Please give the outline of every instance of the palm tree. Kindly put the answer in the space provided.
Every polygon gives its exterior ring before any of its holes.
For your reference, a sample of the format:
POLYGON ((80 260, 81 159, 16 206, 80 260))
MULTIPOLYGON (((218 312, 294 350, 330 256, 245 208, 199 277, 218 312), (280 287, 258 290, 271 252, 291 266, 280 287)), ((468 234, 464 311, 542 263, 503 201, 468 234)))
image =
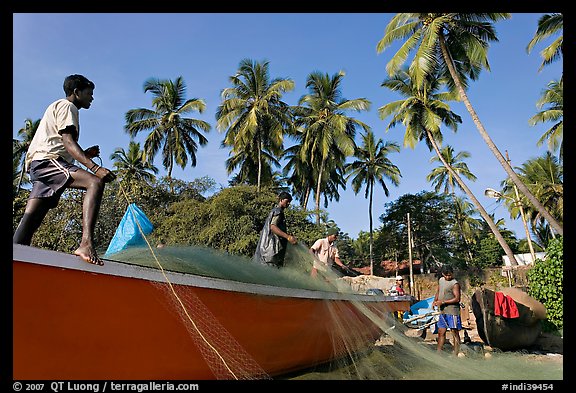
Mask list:
POLYGON ((474 205, 468 201, 465 197, 454 196, 453 198, 455 206, 457 226, 459 233, 454 236, 462 236, 463 241, 466 248, 466 252, 469 263, 472 264, 473 262, 472 248, 476 242, 477 234, 483 225, 482 220, 474 217, 478 212, 474 205))
POLYGON ((291 128, 291 116, 288 105, 281 100, 283 94, 294 89, 294 82, 290 79, 277 78, 270 81, 269 61, 257 62, 247 59, 243 59, 236 74, 229 79, 233 86, 225 89, 220 93, 223 101, 216 111, 217 127, 220 131, 227 131, 222 145, 232 147, 231 154, 237 155, 241 152, 246 151, 255 154, 254 161, 258 163, 257 180, 257 190, 260 191, 263 163, 268 158, 282 156, 284 135, 291 128))
POLYGON ((20 167, 20 173, 16 188, 16 194, 19 192, 25 170, 25 160, 28 149, 41 121, 39 118, 35 121, 28 118, 24 123, 24 127, 19 130, 17 134, 20 139, 13 139, 13 157, 14 161, 18 162, 20 167))
MULTIPOLYGON (((552 213, 559 222, 563 222, 563 167, 556 158, 550 152, 546 152, 543 156, 532 159, 525 162, 517 169, 524 182, 529 185, 532 191, 552 213)), ((520 202, 524 207, 526 215, 530 218, 533 231, 540 225, 544 224, 544 218, 537 210, 530 206, 526 206, 526 200, 520 197, 520 202)), ((512 197, 512 199, 506 198, 506 202, 512 215, 515 212, 512 205, 507 201, 515 200, 513 193, 513 185, 508 181, 502 181, 503 193, 512 197)))
MULTIPOLYGON (((538 26, 535 34, 528 44, 526 49, 529 54, 536 44, 545 39, 557 34, 563 30, 563 15, 559 13, 555 13, 553 14, 544 14, 538 21, 538 26)), ((563 55, 563 34, 562 34, 554 40, 550 45, 540 52, 543 61, 539 69, 540 72, 545 65, 550 64, 556 60, 560 59, 563 55)))
POLYGON ((395 40, 408 38, 388 63, 386 69, 392 76, 405 62, 410 51, 416 48, 416 53, 411 65, 411 71, 417 85, 421 86, 425 81, 427 75, 441 71, 446 76, 450 76, 447 82, 450 88, 456 90, 472 118, 480 134, 501 165, 518 188, 549 222, 559 234, 563 235, 563 228, 530 191, 515 172, 490 137, 472 106, 466 92, 468 76, 475 81, 483 67, 489 70, 487 51, 489 41, 498 41, 491 22, 511 18, 509 13, 403 13, 395 15, 386 28, 384 37, 377 43, 377 52, 380 53, 395 40))
MULTIPOLYGON (((441 165, 433 169, 425 179, 433 184, 437 193, 444 186, 444 194, 452 196, 455 205, 456 217, 456 222, 460 229, 460 234, 467 249, 468 253, 469 262, 472 263, 472 256, 470 246, 464 232, 462 225, 460 207, 455 192, 456 188, 459 184, 445 165, 441 165)), ((476 177, 469 169, 463 159, 470 157, 470 153, 466 151, 460 152, 454 157, 454 149, 450 146, 445 146, 440 152, 444 160, 453 171, 455 173, 466 178, 471 181, 475 181, 476 177)), ((433 156, 430 160, 430 162, 440 161, 439 156, 433 156)))
POLYGON ((301 145, 297 144, 286 149, 284 156, 286 163, 283 169, 284 176, 288 176, 288 182, 292 187, 292 196, 297 199, 300 205, 304 208, 308 205, 308 201, 313 188, 314 188, 314 176, 312 166, 303 159, 300 153, 301 145))
POLYGON ((358 159, 346 165, 347 180, 352 177, 352 186, 356 195, 364 184, 366 184, 365 194, 365 198, 369 198, 369 236, 370 274, 373 275, 373 222, 372 211, 374 187, 377 182, 381 185, 387 197, 389 196, 389 191, 384 180, 386 177, 393 185, 398 186, 401 175, 399 168, 391 162, 387 155, 392 152, 399 152, 400 148, 398 144, 394 142, 383 142, 381 138, 376 141, 373 133, 369 130, 366 134, 362 134, 362 146, 357 148, 354 155, 358 159))
POLYGON ((461 122, 461 118, 451 111, 449 107, 444 101, 454 99, 454 92, 441 93, 437 91, 444 84, 445 80, 437 77, 433 74, 428 74, 423 84, 418 85, 414 79, 413 75, 402 69, 389 79, 384 81, 382 85, 402 94, 407 99, 392 102, 378 109, 382 120, 391 115, 392 119, 387 129, 401 122, 406 128, 404 139, 404 145, 413 147, 420 140, 424 139, 429 149, 434 151, 449 173, 475 205, 484 219, 492 230, 496 238, 510 260, 512 264, 516 264, 513 252, 486 211, 457 173, 444 158, 438 146, 442 139, 440 128, 442 122, 456 132, 457 124, 461 122))
POLYGON ((244 149, 236 151, 233 155, 226 160, 226 168, 229 175, 239 168, 238 174, 234 176, 234 184, 252 184, 269 185, 273 177, 273 170, 272 165, 278 167, 280 166, 278 159, 267 151, 260 152, 260 155, 253 151, 259 147, 255 145, 249 145, 244 149), (261 163, 259 166, 258 159, 259 155, 261 159, 261 163))
POLYGON ((536 145, 541 146, 547 139, 548 150, 553 152, 559 149, 559 154, 560 160, 563 160, 563 78, 559 81, 552 81, 548 84, 548 88, 543 93, 537 104, 538 109, 542 109, 545 105, 547 108, 539 112, 529 119, 529 123, 532 127, 539 123, 544 123, 550 121, 555 122, 552 127, 545 132, 538 141, 536 145))
POLYGON ((22 175, 20 160, 13 156, 12 165, 13 163, 13 173, 12 190, 12 194, 13 198, 18 195, 19 190, 18 188, 21 184, 26 182, 26 180, 22 175), (21 179, 22 176, 22 181, 21 179))
MULTIPOLYGON (((470 153, 466 151, 459 152, 455 157, 453 146, 447 146, 441 149, 441 155, 444 159, 455 172, 471 181, 475 181, 477 178, 469 169, 467 164, 462 160, 470 157, 470 153)), ((443 193, 449 195, 447 194, 455 195, 455 190, 458 185, 454 178, 444 165, 442 165, 435 168, 427 175, 426 180, 434 185, 435 191, 439 192, 442 187, 444 188, 443 193)), ((434 156, 429 160, 432 163, 440 160, 438 156, 434 156)))
MULTIPOLYGON (((311 165, 316 178, 315 195, 316 199, 315 204, 318 226, 320 222, 320 196, 327 191, 325 172, 332 170, 342 170, 346 157, 353 155, 355 151, 355 133, 358 126, 369 132, 370 127, 361 121, 345 115, 346 110, 354 110, 359 112, 370 108, 370 101, 364 98, 348 100, 342 98, 340 86, 345 73, 341 71, 331 76, 315 71, 308 75, 306 86, 310 93, 301 97, 295 110, 295 126, 302 127, 303 131, 298 137, 301 159, 311 165)), ((332 195, 337 195, 337 189, 332 188, 332 195)), ((337 182, 332 184, 337 186, 337 182)))
POLYGON ((190 166, 195 167, 197 163, 196 153, 199 145, 204 146, 208 141, 201 131, 208 132, 211 128, 210 124, 202 120, 187 117, 183 115, 196 111, 202 114, 206 107, 205 103, 202 99, 196 98, 185 100, 186 84, 180 75, 175 81, 150 78, 144 84, 144 93, 150 91, 154 97, 152 101, 153 109, 142 108, 129 110, 125 115, 126 122, 125 129, 133 138, 141 131, 150 130, 144 145, 144 151, 146 160, 151 162, 158 151, 162 148, 162 163, 167 172, 167 178, 171 179, 172 172, 175 164, 184 169, 190 160, 190 166))
POLYGON ((155 174, 158 174, 158 168, 146 160, 144 151, 139 149, 141 144, 130 140, 127 152, 122 148, 116 148, 110 157, 116 169, 116 172, 120 180, 129 182, 133 180, 145 181, 149 183, 155 179, 155 174))

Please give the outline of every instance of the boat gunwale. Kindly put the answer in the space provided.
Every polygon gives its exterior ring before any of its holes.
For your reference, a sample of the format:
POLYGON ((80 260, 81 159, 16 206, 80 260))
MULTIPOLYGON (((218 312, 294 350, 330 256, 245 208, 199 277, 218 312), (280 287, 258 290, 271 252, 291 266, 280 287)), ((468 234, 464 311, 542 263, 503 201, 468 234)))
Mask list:
POLYGON ((103 258, 104 266, 94 265, 81 261, 77 256, 57 251, 16 244, 13 244, 13 261, 28 263, 100 274, 151 281, 162 283, 167 283, 167 279, 172 284, 238 292, 259 295, 324 300, 337 300, 367 302, 384 302, 411 301, 410 295, 398 296, 375 295, 333 292, 300 288, 280 287, 265 284, 249 283, 168 270, 144 266, 103 258))

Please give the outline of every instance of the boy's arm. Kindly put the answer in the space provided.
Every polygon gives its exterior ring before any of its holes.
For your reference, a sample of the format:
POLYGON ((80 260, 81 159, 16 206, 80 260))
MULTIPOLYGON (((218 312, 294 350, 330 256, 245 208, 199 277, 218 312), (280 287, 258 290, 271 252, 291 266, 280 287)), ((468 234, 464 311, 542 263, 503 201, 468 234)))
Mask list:
POLYGON ((60 131, 62 138, 64 146, 74 159, 89 169, 96 165, 92 160, 80 146, 74 137, 77 133, 74 126, 69 126, 65 129, 60 131))
POLYGON ((76 133, 75 127, 70 126, 60 132, 62 136, 63 142, 66 149, 72 156, 74 159, 82 164, 96 175, 107 182, 114 180, 116 176, 113 172, 106 168, 102 167, 95 163, 88 155, 91 151, 88 149, 88 154, 83 150, 77 142, 74 137, 76 133))

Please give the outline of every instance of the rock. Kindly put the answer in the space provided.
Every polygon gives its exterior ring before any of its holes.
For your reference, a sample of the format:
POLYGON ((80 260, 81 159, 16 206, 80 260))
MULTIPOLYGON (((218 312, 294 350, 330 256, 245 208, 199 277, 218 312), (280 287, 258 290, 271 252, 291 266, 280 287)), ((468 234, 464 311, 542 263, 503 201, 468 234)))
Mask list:
POLYGON ((416 338, 420 338, 424 339, 426 336, 426 329, 413 329, 409 328, 404 332, 407 337, 416 338))

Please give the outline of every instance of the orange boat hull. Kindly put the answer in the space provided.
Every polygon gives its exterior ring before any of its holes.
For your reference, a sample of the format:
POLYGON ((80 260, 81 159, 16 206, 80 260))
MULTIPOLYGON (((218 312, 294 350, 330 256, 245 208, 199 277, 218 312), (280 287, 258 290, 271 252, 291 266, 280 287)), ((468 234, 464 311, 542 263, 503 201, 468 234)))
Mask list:
MULTIPOLYGON (((362 329, 362 342, 353 344, 360 346, 372 342, 382 331, 348 301, 282 296, 234 291, 173 283, 174 293, 166 282, 94 272, 99 268, 84 269, 87 264, 72 257, 81 268, 77 269, 20 261, 15 254, 13 265, 13 377, 18 380, 99 379, 114 380, 176 380, 241 379, 264 378, 312 366, 346 354, 339 349, 336 325, 347 325, 362 329)), ((367 307, 381 315, 386 312, 409 309, 410 301, 372 302, 367 307)))

